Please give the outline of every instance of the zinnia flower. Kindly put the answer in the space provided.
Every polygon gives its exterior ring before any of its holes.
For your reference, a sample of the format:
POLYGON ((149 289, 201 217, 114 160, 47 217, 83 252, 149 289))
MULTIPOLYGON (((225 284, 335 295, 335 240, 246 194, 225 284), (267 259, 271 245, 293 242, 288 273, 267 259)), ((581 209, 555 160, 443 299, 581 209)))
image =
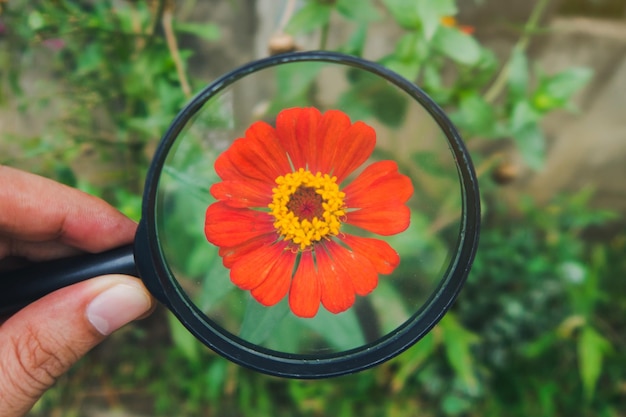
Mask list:
POLYGON ((215 169, 222 181, 213 185, 210 192, 218 201, 210 205, 206 212, 205 233, 209 242, 219 247, 219 252, 234 284, 250 293, 259 303, 270 307, 288 295, 290 308, 295 315, 302 317, 315 317, 321 303, 331 313, 340 313, 354 305, 356 295, 365 296, 377 286, 378 274, 390 274, 399 264, 399 256, 389 244, 379 239, 348 234, 341 230, 343 225, 351 225, 379 235, 392 235, 404 231, 410 223, 410 211, 405 204, 414 191, 409 177, 399 173, 395 161, 381 161, 370 164, 346 186, 347 178, 369 158, 376 144, 376 134, 373 128, 360 121, 352 123, 346 114, 337 110, 329 110, 323 114, 315 108, 292 108, 281 111, 277 116, 275 127, 261 121, 253 123, 246 132, 215 160, 215 169))

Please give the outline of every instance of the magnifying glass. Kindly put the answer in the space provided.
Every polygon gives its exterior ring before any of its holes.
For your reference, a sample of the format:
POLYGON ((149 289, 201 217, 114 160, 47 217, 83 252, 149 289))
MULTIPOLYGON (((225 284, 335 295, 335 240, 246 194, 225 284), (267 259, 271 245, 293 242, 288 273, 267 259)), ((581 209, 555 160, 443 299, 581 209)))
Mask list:
POLYGON ((11 313, 55 289, 105 273, 126 273, 140 276, 148 289, 205 345, 234 362, 269 375, 297 378, 323 378, 364 370, 398 355, 423 337, 451 307, 469 272, 478 242, 480 215, 478 184, 469 155, 456 129, 440 108, 418 87, 382 66, 354 57, 332 52, 302 52, 275 56, 245 65, 215 81, 193 98, 174 120, 159 145, 147 175, 141 219, 133 245, 98 254, 55 261, 4 274, 0 278, 0 314, 11 313))

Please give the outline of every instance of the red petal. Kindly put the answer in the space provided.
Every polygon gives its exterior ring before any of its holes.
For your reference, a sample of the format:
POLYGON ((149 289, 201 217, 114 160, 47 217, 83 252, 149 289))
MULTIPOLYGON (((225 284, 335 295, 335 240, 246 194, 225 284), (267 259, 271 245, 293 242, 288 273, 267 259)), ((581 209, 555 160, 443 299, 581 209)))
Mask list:
POLYGON ((320 123, 318 137, 319 142, 318 147, 320 151, 316 162, 318 170, 323 173, 330 173, 333 167, 333 156, 340 139, 351 126, 351 122, 348 116, 344 113, 338 110, 327 110, 322 116, 320 123))
POLYGON ((292 312, 297 316, 305 318, 310 318, 315 316, 319 308, 321 293, 320 285, 314 265, 312 254, 310 251, 302 252, 300 262, 294 275, 289 293, 289 302, 292 312))
POLYGON ((230 269, 239 259, 254 250, 264 245, 268 245, 276 241, 276 233, 270 233, 251 240, 233 247, 220 247, 218 253, 223 259, 223 263, 225 267, 230 269))
POLYGON ((355 300, 355 292, 350 277, 342 270, 336 267, 334 261, 330 259, 325 250, 317 250, 315 251, 320 284, 321 288, 321 302, 328 311, 335 314, 345 311, 353 305, 355 300))
POLYGON ((205 222, 205 234, 209 242, 217 246, 234 247, 253 239, 257 239, 267 234, 275 233, 275 229, 273 226, 273 219, 268 213, 254 210, 228 207, 224 202, 217 202, 212 204, 207 208, 205 222))
POLYGON ((258 181, 272 183, 275 181, 267 179, 270 177, 266 173, 259 169, 258 165, 247 149, 247 141, 244 137, 235 140, 228 150, 219 155, 214 164, 214 167, 217 173, 223 180, 244 181, 258 181))
POLYGON ((288 293, 295 263, 296 254, 290 251, 285 249, 287 245, 283 243, 283 249, 282 253, 264 281, 258 286, 251 291, 252 296, 260 303, 266 306, 271 306, 277 303, 288 293))
POLYGON ((321 118, 321 113, 316 108, 305 108, 299 113, 296 125, 296 137, 305 160, 307 164, 307 169, 314 173, 318 172, 317 161, 317 156, 320 151, 318 148, 319 132, 319 126, 321 118))
POLYGON ((407 229, 410 222, 410 211, 407 206, 399 204, 382 202, 382 203, 346 213, 346 223, 356 226, 377 234, 387 236, 399 233, 407 229))
POLYGON ((341 190, 347 194, 345 200, 348 207, 357 208, 375 203, 392 198, 396 201, 403 203, 409 199, 413 192, 413 187, 409 178, 399 173, 397 164, 393 161, 386 160, 373 163, 368 166, 348 185, 341 190))
POLYGON ((285 149, 280 145, 275 128, 264 122, 255 122, 250 126, 246 132, 247 146, 253 160, 259 168, 266 172, 272 184, 277 177, 292 171, 285 149))
POLYGON ((377 286, 378 280, 378 275, 374 266, 369 260, 367 256, 364 256, 358 252, 350 251, 335 242, 329 241, 326 246, 338 272, 347 276, 351 280, 352 286, 356 294, 363 296, 368 294, 377 286))
POLYGON ((352 208, 363 208, 378 205, 382 202, 400 204, 404 204, 410 198, 413 193, 413 187, 411 181, 408 177, 398 173, 390 173, 372 183, 369 187, 365 188, 360 192, 352 192, 347 186, 345 191, 346 195, 345 202, 347 207, 352 208))
POLYGON ((222 181, 211 186, 210 192, 216 199, 224 201, 228 205, 232 207, 238 207, 242 208, 249 207, 267 207, 272 200, 272 184, 265 182, 250 180, 247 181, 222 181))
POLYGON ((292 108, 281 111, 277 116, 276 121, 276 128, 277 138, 279 142, 286 151, 291 162, 295 170, 302 168, 306 168, 307 160, 306 155, 304 151, 303 140, 300 136, 302 128, 298 128, 300 118, 306 120, 309 113, 315 112, 318 110, 310 108, 306 109, 302 108, 292 108))
POLYGON ((285 245, 275 244, 271 244, 262 246, 241 257, 232 267, 230 273, 231 281, 240 288, 246 290, 250 290, 257 287, 267 279, 271 279, 270 273, 276 263, 283 254, 285 245))
POLYGON ((368 258, 375 268, 378 273, 383 274, 391 274, 399 264, 400 258, 397 252, 386 242, 379 239, 354 236, 355 235, 342 235, 342 241, 353 251, 368 258))
POLYGON ((342 134, 336 145, 330 163, 333 169, 332 174, 337 177, 337 182, 340 183, 351 173, 368 159, 375 147, 376 141, 376 134, 373 128, 360 121, 355 123, 342 134))
MULTIPOLYGON (((252 180, 243 174, 233 162, 230 157, 230 148, 228 150, 220 154, 216 159, 214 164, 214 168, 219 177, 223 180, 241 180, 242 178, 246 180, 252 180)), ((242 139, 237 139, 235 142, 238 140, 244 140, 242 139)))
POLYGON ((214 163, 217 174, 224 180, 236 180, 245 181, 253 179, 273 184, 277 177, 291 171, 288 159, 285 151, 279 143, 274 128, 264 122, 255 122, 247 130, 244 138, 240 138, 234 141, 230 148, 220 155, 214 163))

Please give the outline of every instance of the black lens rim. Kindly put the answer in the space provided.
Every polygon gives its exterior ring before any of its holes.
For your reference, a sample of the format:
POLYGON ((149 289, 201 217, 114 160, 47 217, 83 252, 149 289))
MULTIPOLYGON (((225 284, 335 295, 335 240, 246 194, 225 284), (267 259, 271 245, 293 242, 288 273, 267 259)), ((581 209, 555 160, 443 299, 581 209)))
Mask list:
POLYGON ((178 114, 161 140, 148 172, 144 193, 141 225, 136 244, 136 256, 139 271, 146 284, 192 334, 211 349, 233 362, 266 374, 283 377, 308 379, 338 376, 367 369, 397 356, 422 338, 443 316, 452 305, 467 278, 477 249, 480 227, 480 203, 478 182, 470 156, 457 130, 441 108, 417 86, 381 65, 356 57, 340 53, 324 51, 309 51, 278 55, 252 62, 236 69, 220 78, 200 91, 178 114), (181 131, 192 116, 196 114, 210 98, 238 80, 252 73, 281 64, 295 62, 324 62, 350 66, 370 72, 387 80, 404 91, 421 104, 435 120, 445 135, 456 162, 463 202, 461 224, 456 254, 438 287, 423 308, 392 333, 366 346, 322 357, 278 352, 254 345, 231 334, 207 318, 191 301, 175 280, 162 258, 156 225, 156 207, 159 178, 169 152, 181 131))

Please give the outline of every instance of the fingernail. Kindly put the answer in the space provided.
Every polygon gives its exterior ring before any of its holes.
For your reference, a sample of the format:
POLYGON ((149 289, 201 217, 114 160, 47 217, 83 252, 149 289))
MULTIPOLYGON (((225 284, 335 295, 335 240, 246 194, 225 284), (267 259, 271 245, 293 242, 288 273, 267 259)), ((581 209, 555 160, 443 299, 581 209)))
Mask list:
POLYGON ((108 335, 130 322, 144 315, 151 307, 151 301, 145 292, 136 286, 124 284, 118 284, 101 293, 93 299, 86 309, 87 320, 103 335, 108 335))

